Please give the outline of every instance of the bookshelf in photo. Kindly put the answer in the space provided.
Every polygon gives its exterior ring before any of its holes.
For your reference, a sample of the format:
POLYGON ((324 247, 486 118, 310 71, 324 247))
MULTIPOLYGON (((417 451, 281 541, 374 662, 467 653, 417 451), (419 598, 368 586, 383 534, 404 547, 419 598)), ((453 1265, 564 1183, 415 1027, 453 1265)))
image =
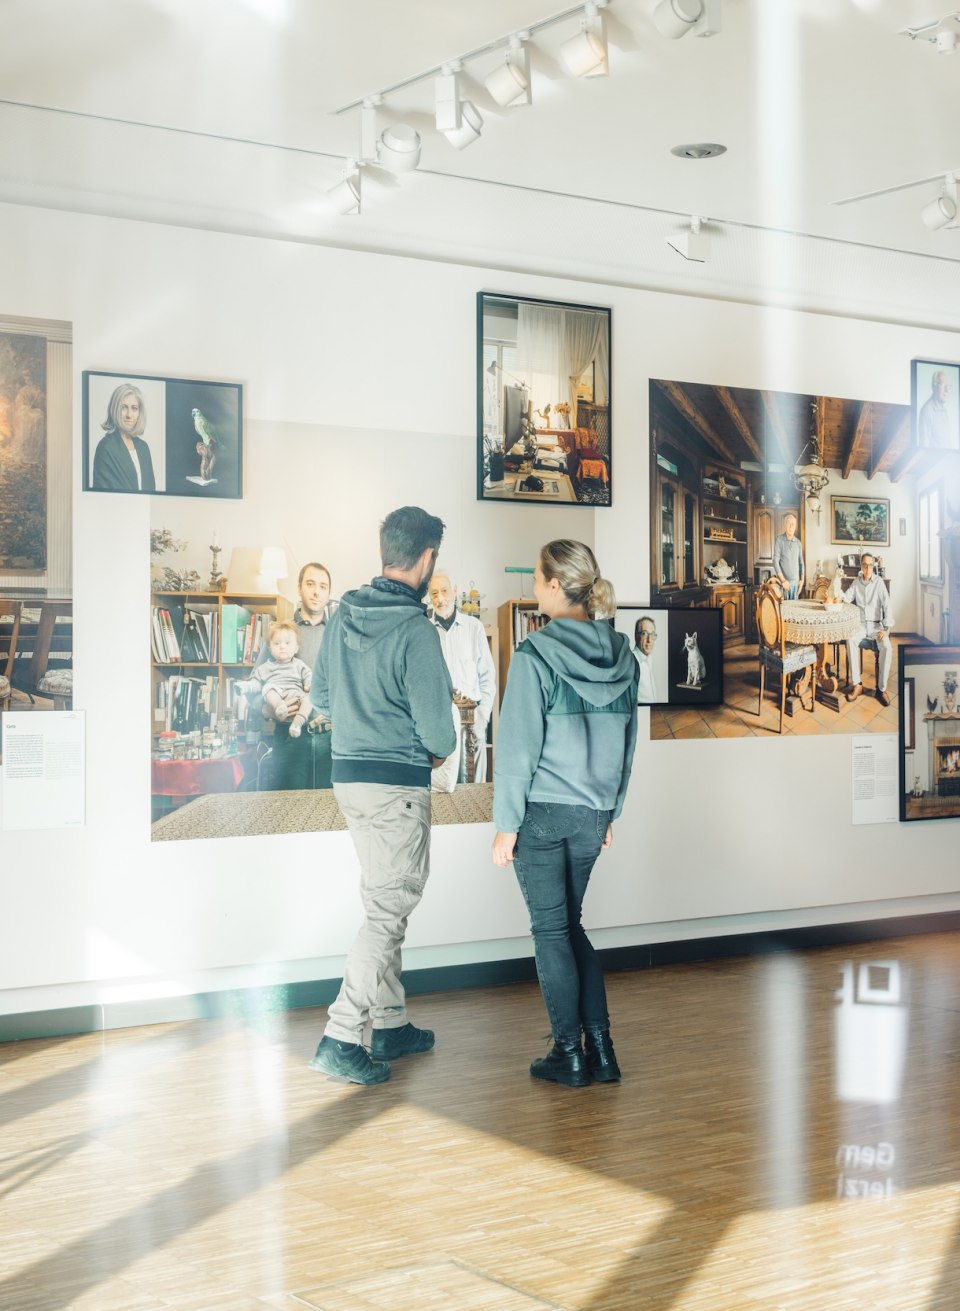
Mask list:
POLYGON ((276 595, 193 592, 153 592, 151 603, 151 631, 153 734, 169 729, 183 733, 212 727, 229 712, 241 723, 246 717, 246 698, 236 690, 237 682, 248 678, 274 620, 290 618, 294 608, 284 596, 276 595))
POLYGON ((514 650, 530 633, 544 626, 549 620, 538 610, 536 601, 516 599, 505 602, 498 607, 497 616, 498 642, 498 680, 499 702, 502 703, 510 661, 514 650))

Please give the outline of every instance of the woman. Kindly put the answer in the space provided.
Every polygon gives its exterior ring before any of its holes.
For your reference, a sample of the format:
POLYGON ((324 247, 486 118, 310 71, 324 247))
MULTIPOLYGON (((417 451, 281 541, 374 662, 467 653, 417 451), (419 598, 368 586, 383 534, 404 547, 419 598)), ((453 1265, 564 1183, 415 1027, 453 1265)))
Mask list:
POLYGON ((600 851, 612 845, 612 822, 621 812, 636 740, 637 667, 627 638, 605 622, 617 606, 611 583, 601 578, 592 550, 575 540, 558 540, 543 546, 533 577, 538 608, 551 622, 522 642, 513 655, 500 716, 494 775, 494 864, 505 868, 512 860, 530 915, 539 980, 555 1043, 550 1053, 530 1066, 533 1077, 571 1086, 619 1080, 620 1072, 610 1037, 605 988, 599 960, 581 925, 581 908, 589 877, 600 851))
POLYGON ((103 425, 105 435, 98 443, 95 454, 91 487, 95 490, 134 492, 154 492, 156 488, 150 448, 142 438, 146 423, 145 405, 140 389, 132 384, 121 384, 112 393, 103 425))

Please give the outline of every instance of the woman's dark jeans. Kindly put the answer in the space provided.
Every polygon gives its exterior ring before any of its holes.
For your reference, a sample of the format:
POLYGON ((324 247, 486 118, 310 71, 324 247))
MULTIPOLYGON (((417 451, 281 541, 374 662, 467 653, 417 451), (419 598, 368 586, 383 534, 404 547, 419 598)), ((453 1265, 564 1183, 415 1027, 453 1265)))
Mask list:
POLYGON ((581 907, 591 873, 602 846, 610 818, 609 813, 582 806, 529 802, 518 836, 514 858, 514 868, 529 911, 539 980, 555 1040, 578 1041, 581 1028, 606 1029, 609 1023, 603 974, 595 951, 581 925, 581 907))

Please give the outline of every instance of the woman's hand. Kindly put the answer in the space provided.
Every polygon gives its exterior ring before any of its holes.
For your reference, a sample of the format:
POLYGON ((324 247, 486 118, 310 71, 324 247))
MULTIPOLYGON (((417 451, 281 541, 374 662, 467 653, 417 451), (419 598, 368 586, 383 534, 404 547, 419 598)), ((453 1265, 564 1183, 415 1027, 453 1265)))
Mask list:
POLYGON ((501 868, 505 868, 513 861, 516 842, 517 832, 505 833, 497 832, 492 847, 492 859, 494 864, 501 868))
POLYGON ((612 824, 608 824, 605 835, 601 846, 601 850, 608 850, 612 844, 613 836, 612 824))

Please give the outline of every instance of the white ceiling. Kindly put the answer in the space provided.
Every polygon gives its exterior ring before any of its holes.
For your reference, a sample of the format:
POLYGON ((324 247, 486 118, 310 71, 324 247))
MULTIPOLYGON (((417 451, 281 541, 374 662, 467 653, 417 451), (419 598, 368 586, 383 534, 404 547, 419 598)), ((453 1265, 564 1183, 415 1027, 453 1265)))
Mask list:
POLYGON ((558 44, 579 29, 576 14, 536 34, 533 45, 533 106, 501 109, 487 96, 481 80, 503 56, 493 52, 466 65, 464 90, 487 119, 481 141, 459 153, 434 131, 431 78, 388 97, 383 114, 415 125, 424 137, 421 169, 397 181, 378 168, 364 170, 363 213, 349 218, 330 213, 323 198, 359 145, 359 114, 334 110, 568 7, 539 0, 340 0, 0 0, 0 200, 338 245, 847 312, 941 326, 960 326, 960 229, 929 232, 918 211, 939 190, 936 182, 842 205, 836 202, 960 168, 960 60, 899 34, 904 27, 954 12, 944 0, 722 0, 723 29, 710 39, 663 40, 650 22, 655 0, 611 0, 607 14, 610 77, 570 80, 558 63, 558 44), (663 241, 693 213, 703 215, 713 236, 711 262, 687 265, 663 241), (671 145, 704 140, 724 143, 728 153, 700 163, 673 157, 671 145))

